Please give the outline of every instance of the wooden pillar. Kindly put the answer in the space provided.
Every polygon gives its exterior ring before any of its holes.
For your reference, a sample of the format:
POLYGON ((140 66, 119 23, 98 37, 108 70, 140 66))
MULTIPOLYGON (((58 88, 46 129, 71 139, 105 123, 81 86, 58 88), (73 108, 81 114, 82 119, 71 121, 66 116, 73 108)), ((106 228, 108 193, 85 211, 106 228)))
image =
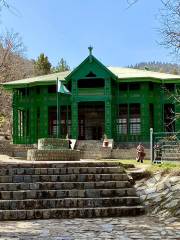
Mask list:
POLYGON ((118 108, 119 104, 118 106, 117 102, 119 86, 118 83, 114 82, 112 85, 112 139, 113 137, 114 141, 117 141, 118 140, 117 131, 117 121, 119 112, 118 108))
POLYGON ((71 112, 71 123, 72 121, 71 134, 72 138, 78 139, 79 132, 78 119, 78 110, 77 93, 78 89, 77 88, 77 81, 76 79, 72 79, 72 90, 71 88, 72 95, 71 112))
POLYGON ((17 100, 18 94, 16 90, 14 90, 13 93, 13 104, 12 102, 13 110, 13 133, 12 131, 13 137, 12 135, 13 139, 13 143, 15 144, 18 143, 18 123, 19 125, 18 120, 18 113, 17 104, 17 100))
POLYGON ((42 106, 40 108, 40 132, 39 134, 41 138, 49 137, 48 136, 48 106, 46 105, 42 106))
POLYGON ((36 110, 36 104, 35 93, 34 89, 31 89, 30 93, 29 94, 29 110, 30 120, 29 118, 30 125, 29 130, 30 128, 29 135, 29 143, 34 144, 32 143, 36 143, 36 130, 37 132, 36 127, 37 127, 36 124, 36 115, 37 117, 36 110))
POLYGON ((105 134, 106 134, 108 138, 112 138, 112 99, 111 90, 112 92, 111 85, 111 80, 110 78, 106 78, 105 81, 105 93, 106 97, 105 104, 105 134))
POLYGON ((78 131, 79 133, 78 124, 78 103, 76 102, 72 102, 71 109, 71 111, 72 125, 71 132, 72 138, 78 139, 78 131))
MULTIPOLYGON (((40 138, 44 138, 48 137, 49 133, 48 134, 49 125, 48 127, 49 122, 48 124, 49 119, 48 114, 48 94, 47 90, 48 91, 47 87, 43 87, 41 93, 43 96, 43 98, 40 104, 41 104, 40 107, 40 115, 39 132, 40 138)), ((36 118, 36 122, 37 124, 37 120, 36 118)), ((37 112, 36 115, 37 117, 37 112)))
POLYGON ((108 138, 112 138, 112 107, 111 102, 110 100, 106 100, 105 103, 105 134, 106 134, 108 138))
POLYGON ((141 101, 140 108, 141 124, 141 137, 140 141, 149 141, 150 122, 150 117, 149 102, 147 97, 149 93, 149 87, 148 83, 143 83, 141 87, 141 101))
POLYGON ((160 85, 157 85, 156 92, 156 102, 154 104, 154 132, 163 132, 164 130, 164 95, 162 85, 158 84, 160 85))

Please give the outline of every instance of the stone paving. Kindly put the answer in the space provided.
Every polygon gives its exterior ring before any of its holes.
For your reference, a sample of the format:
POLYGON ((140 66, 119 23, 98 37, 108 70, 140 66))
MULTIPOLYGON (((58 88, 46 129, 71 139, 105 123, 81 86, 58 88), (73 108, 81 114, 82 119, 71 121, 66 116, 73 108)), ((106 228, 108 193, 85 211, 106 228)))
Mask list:
POLYGON ((143 216, 143 217, 116 218, 92 219, 73 219, 69 220, 65 219, 63 220, 59 219, 45 220, 21 221, 8 221, 0 222, 0 240, 32 240, 36 239, 43 240, 96 240, 100 239, 104 240, 113 239, 122 240, 139 239, 143 239, 147 240, 150 239, 157 240, 155 239, 167 240, 171 239, 178 240, 180 239, 180 222, 178 222, 176 218, 172 218, 167 220, 160 220, 156 217, 143 216))

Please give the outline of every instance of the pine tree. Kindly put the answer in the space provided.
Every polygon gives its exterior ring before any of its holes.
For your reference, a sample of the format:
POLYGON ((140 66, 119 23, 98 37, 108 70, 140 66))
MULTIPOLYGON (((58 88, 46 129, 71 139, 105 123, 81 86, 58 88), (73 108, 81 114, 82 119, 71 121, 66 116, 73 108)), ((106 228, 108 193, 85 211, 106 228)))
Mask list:
POLYGON ((174 68, 171 72, 171 74, 178 75, 178 72, 176 68, 174 68))
POLYGON ((41 53, 37 59, 38 60, 34 61, 34 67, 35 75, 45 75, 50 73, 51 69, 51 64, 48 59, 48 57, 43 54, 45 53, 41 53))
POLYGON ((65 60, 62 58, 61 59, 58 63, 58 64, 54 69, 53 71, 56 72, 61 72, 70 70, 70 68, 67 64, 65 60))

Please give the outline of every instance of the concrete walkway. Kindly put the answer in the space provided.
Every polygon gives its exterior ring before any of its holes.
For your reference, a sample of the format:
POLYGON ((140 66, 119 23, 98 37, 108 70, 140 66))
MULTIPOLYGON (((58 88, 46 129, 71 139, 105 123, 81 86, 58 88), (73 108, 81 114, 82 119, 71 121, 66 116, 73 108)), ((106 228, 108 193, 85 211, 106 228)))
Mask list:
POLYGON ((125 218, 85 219, 59 220, 54 219, 48 220, 19 221, 0 222, 0 240, 36 240, 34 239, 43 240, 96 240, 103 239, 101 240, 116 239, 118 240, 143 239, 147 240, 150 239, 156 240, 154 239, 168 240, 172 239, 176 240, 180 239, 180 221, 178 224, 177 219, 172 218, 165 221, 161 221, 154 217, 150 217, 145 216, 141 217, 125 218))

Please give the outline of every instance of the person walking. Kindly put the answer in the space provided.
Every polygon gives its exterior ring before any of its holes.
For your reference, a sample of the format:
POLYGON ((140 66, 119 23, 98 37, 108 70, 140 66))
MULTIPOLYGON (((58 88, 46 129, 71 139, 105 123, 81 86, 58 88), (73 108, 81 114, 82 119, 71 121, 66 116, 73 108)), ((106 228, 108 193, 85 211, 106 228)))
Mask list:
POLYGON ((136 158, 137 162, 140 162, 140 160, 142 164, 145 156, 144 148, 142 144, 140 142, 136 149, 137 153, 137 157, 136 158))

